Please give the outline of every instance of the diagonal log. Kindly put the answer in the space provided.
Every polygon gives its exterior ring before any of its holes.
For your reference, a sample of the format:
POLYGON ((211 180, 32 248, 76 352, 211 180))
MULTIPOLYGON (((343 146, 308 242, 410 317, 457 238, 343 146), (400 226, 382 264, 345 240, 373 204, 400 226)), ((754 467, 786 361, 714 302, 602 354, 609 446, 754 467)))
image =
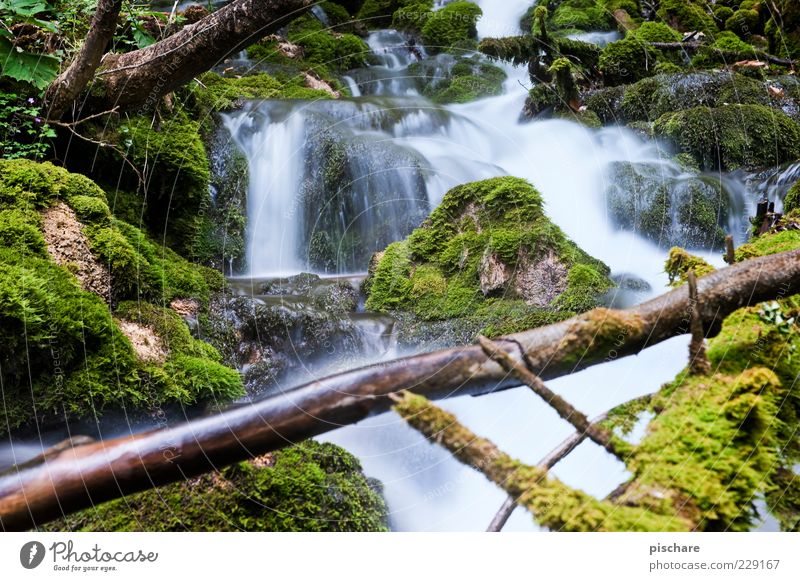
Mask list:
POLYGON ((48 88, 45 98, 48 105, 48 116, 55 120, 60 119, 68 108, 73 104, 92 79, 115 32, 123 0, 98 0, 97 9, 91 20, 88 32, 80 49, 70 65, 55 80, 48 88))
MULTIPOLYGON (((25 529, 101 502, 199 474, 303 440, 388 410, 392 404, 388 395, 405 389, 434 399, 467 394, 484 394, 520 384, 476 345, 430 353, 357 369, 315 381, 281 395, 171 428, 66 449, 33 467, 11 471, 0 477, 0 528, 7 530, 25 529)), ((597 309, 559 323, 504 337, 517 347, 508 354, 545 381, 609 360, 636 353, 653 344, 688 332, 691 315, 688 289, 684 286, 628 310, 597 309)), ((725 317, 741 307, 800 293, 800 249, 745 261, 714 272, 698 280, 698 291, 704 296, 698 314, 708 334, 716 333, 725 317)))
MULTIPOLYGON (((284 26, 310 8, 313 0, 235 0, 195 23, 185 26, 173 35, 142 49, 120 54, 96 54, 100 43, 88 43, 95 33, 100 37, 104 31, 96 31, 94 24, 84 45, 93 49, 85 54, 83 49, 65 74, 74 69, 85 71, 91 70, 94 75, 75 75, 75 83, 64 83, 61 76, 49 91, 53 119, 59 117, 89 82, 94 83, 80 116, 117 107, 123 110, 152 108, 162 97, 189 82, 196 76, 210 69, 225 58, 284 26), (95 60, 102 56, 98 69, 95 60)), ((111 3, 120 4, 108 0, 100 0, 99 8, 111 3)))

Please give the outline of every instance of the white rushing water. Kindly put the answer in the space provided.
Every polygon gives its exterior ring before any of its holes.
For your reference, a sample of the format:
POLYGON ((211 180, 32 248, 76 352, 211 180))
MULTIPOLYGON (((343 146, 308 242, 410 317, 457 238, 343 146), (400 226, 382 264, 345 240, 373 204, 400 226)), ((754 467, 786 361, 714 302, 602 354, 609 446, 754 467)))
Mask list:
MULTIPOLYGON (((348 74, 348 83, 356 99, 322 104, 293 103, 276 117, 273 105, 256 106, 227 117, 228 126, 251 163, 249 261, 253 274, 306 270, 300 240, 309 236, 295 209, 303 184, 319 176, 303 168, 314 162, 299 155, 320 129, 308 120, 314 116, 335 128, 341 143, 367 143, 370 151, 388 147, 399 156, 385 167, 352 167, 351 182, 364 187, 345 187, 352 199, 365 198, 358 211, 371 216, 370 201, 364 197, 378 186, 392 198, 415 200, 422 194, 433 208, 451 186, 500 174, 528 178, 543 194, 548 215, 586 251, 608 263, 614 273, 631 273, 649 282, 655 294, 665 290, 664 250, 633 233, 618 230, 607 213, 608 168, 621 161, 652 164, 671 177, 683 173, 658 146, 621 127, 595 130, 564 120, 518 123, 529 81, 525 68, 504 67, 508 75, 503 95, 463 105, 438 107, 420 98, 405 70, 416 59, 396 31, 377 31, 368 41, 381 64, 348 74), (368 180, 377 173, 390 176, 379 184, 368 180)), ((424 440, 391 412, 320 437, 343 446, 360 457, 367 473, 383 481, 394 530, 484 530, 506 495, 480 474, 457 463, 446 451, 424 440)), ((572 433, 572 428, 525 388, 477 398, 463 397, 441 402, 469 427, 524 461, 535 463, 572 433)), ((656 391, 662 383, 673 378, 686 362, 688 339, 680 336, 641 353, 550 382, 550 386, 591 417, 636 396, 656 391)), ((625 467, 592 443, 584 443, 552 472, 568 484, 598 496, 606 495, 626 478, 625 467)), ((519 33, 519 21, 531 0, 480 0, 484 15, 477 25, 480 36, 501 36, 519 33)), ((537 530, 528 513, 518 508, 505 530, 537 530)), ((363 223, 341 213, 346 229, 370 232, 368 223, 380 222, 377 216, 363 223)), ((391 233, 398 240, 414 225, 403 224, 391 233)), ((598 43, 614 39, 609 35, 600 35, 598 43)), ((708 256, 713 263, 722 263, 718 256, 708 256)), ((741 189, 731 188, 741 199, 741 189)))

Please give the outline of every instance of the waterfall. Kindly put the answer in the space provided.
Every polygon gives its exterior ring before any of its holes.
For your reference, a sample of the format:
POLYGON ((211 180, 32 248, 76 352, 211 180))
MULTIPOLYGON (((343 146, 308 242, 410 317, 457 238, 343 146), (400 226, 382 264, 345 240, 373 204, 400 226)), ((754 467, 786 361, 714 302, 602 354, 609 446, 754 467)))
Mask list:
MULTIPOLYGON (((243 110, 225 115, 225 123, 250 163, 249 263, 254 274, 364 271, 370 254, 407 235, 454 185, 495 176, 512 175, 528 179, 542 194, 548 216, 581 247, 610 266, 613 272, 643 279, 656 295, 665 290, 666 241, 650 238, 634 221, 625 225, 610 202, 621 194, 619 170, 624 166, 666 193, 671 203, 664 222, 672 243, 688 231, 675 209, 698 191, 718 203, 718 225, 743 240, 753 193, 743 175, 698 175, 685 170, 658 144, 622 127, 593 129, 562 119, 519 123, 530 80, 525 68, 502 65, 508 75, 503 94, 462 105, 438 106, 421 97, 411 68, 421 59, 444 74, 454 57, 443 54, 431 59, 399 31, 373 31, 368 38, 374 65, 347 73, 352 98, 332 101, 250 103, 243 110)), ((424 440, 394 414, 385 414, 323 436, 358 455, 367 473, 383 480, 394 529, 407 530, 483 530, 503 501, 504 494, 475 471, 460 465, 448 453, 424 440)), ((533 465, 573 430, 527 390, 519 389, 480 398, 455 398, 440 403, 476 432, 490 438, 511 454, 533 465)), ((639 356, 620 359, 551 382, 549 386, 591 417, 634 397, 655 391, 685 366, 688 338, 679 336, 642 352, 639 356)), ((629 477, 623 465, 592 444, 586 442, 552 472, 563 481, 601 498, 629 477)), ((484 14, 477 24, 480 37, 518 35, 519 22, 532 0, 478 0, 484 14)), ((389 344, 390 326, 384 320, 355 317, 368 348, 367 359, 398 355, 389 344)), ((699 238, 700 254, 715 265, 723 264, 714 241, 699 238)), ((518 509, 506 529, 535 530, 529 515, 518 509)), ((634 216, 654 192, 647 187, 634 192, 634 216)), ((614 32, 581 37, 601 44, 615 39, 614 32)), ((782 195, 783 179, 777 174, 769 187, 782 195)))

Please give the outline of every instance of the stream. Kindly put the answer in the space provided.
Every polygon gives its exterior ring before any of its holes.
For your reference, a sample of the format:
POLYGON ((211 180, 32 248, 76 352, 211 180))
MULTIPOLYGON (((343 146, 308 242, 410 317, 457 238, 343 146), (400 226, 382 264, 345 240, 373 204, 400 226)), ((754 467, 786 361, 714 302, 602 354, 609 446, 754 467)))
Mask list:
MULTIPOLYGON (((664 291, 668 279, 662 270, 667 251, 633 232, 617 229, 608 213, 607 194, 614 186, 612 169, 618 161, 640 164, 659 179, 676 183, 689 178, 658 145, 622 128, 590 129, 564 119, 519 123, 530 80, 524 67, 503 66, 507 76, 502 95, 462 105, 438 106, 421 97, 408 68, 415 60, 402 33, 392 30, 373 31, 367 41, 379 64, 350 72, 345 78, 353 97, 334 101, 254 102, 224 117, 225 125, 250 166, 248 275, 234 284, 257 281, 314 270, 313 242, 322 236, 335 241, 336 251, 327 275, 362 274, 372 254, 411 232, 452 186, 493 176, 512 175, 528 179, 543 193, 547 214, 580 246, 609 265, 615 274, 636 276, 651 290, 634 297, 637 302, 664 291), (331 185, 322 161, 334 151, 342 156, 341 180, 331 185)), ((477 472, 458 463, 445 450, 428 442, 392 412, 326 434, 319 439, 339 444, 359 457, 367 474, 383 481, 393 531, 484 531, 506 495, 477 472)), ((461 397, 439 402, 475 432, 489 438, 510 454, 534 464, 572 433, 572 428, 526 389, 520 388, 477 398, 461 397)), ((654 392, 684 367, 689 337, 677 337, 641 353, 550 382, 550 386, 591 417, 636 396, 654 392)), ((566 483, 594 495, 605 496, 628 477, 624 466, 593 443, 585 442, 552 472, 566 483)), ((303 367, 282 390, 358 363, 374 362, 414 353, 387 339, 392 329, 361 314, 373 327, 361 327, 365 355, 357 362, 332 356, 329 365, 303 367)), ((479 37, 519 34, 519 21, 530 0, 478 1, 485 14, 478 22, 479 37)), ((723 183, 733 209, 727 228, 739 243, 746 238, 747 219, 756 198, 748 189, 742 176, 710 176, 723 183)), ((504 530, 529 531, 538 529, 524 509, 517 509, 504 530)), ((591 33, 580 39, 603 44, 618 38, 616 33, 591 33)), ((722 265, 719 248, 699 253, 715 265, 722 265)), ((432 60, 443 72, 453 58, 441 54, 432 60)), ((631 438, 640 438, 648 418, 643 418, 631 438)), ((630 303, 621 293, 609 302, 630 303)))

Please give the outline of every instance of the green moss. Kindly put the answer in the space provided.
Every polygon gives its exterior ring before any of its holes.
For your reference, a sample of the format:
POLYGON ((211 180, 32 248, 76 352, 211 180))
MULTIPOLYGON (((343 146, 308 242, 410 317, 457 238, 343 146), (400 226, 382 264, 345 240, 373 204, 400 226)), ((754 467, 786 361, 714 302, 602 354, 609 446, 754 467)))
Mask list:
POLYGON ((501 94, 503 83, 506 79, 506 73, 500 68, 482 61, 474 56, 469 58, 459 57, 448 73, 442 74, 441 66, 435 61, 426 61, 414 63, 408 68, 408 74, 414 78, 421 93, 436 103, 444 104, 449 103, 466 103, 480 98, 501 94))
POLYGON ((613 86, 632 83, 655 73, 655 66, 661 54, 634 38, 627 38, 609 44, 604 48, 599 60, 599 68, 603 76, 604 83, 608 86, 613 86))
POLYGON ((48 530, 97 531, 270 531, 278 532, 299 531, 387 531, 387 508, 376 484, 365 477, 357 458, 337 446, 310 441, 264 456, 253 462, 244 462, 227 467, 216 473, 150 490, 109 502, 69 516, 48 526, 48 530))
POLYGON ((301 99, 314 100, 332 98, 327 91, 304 87, 304 76, 297 75, 282 81, 265 73, 261 73, 234 78, 224 77, 212 72, 206 72, 198 78, 199 83, 195 84, 192 89, 193 106, 198 118, 203 118, 214 112, 223 111, 239 108, 243 100, 292 99, 301 99))
POLYGON ((706 10, 706 2, 703 0, 661 0, 657 14, 658 18, 666 23, 670 26, 684 32, 689 31, 701 31, 708 34, 712 34, 718 31, 717 27, 713 19, 706 10))
POLYGON ((657 120, 654 127, 656 135, 673 143, 680 151, 692 154, 703 169, 714 169, 733 170, 739 168, 753 169, 775 166, 800 157, 800 126, 781 111, 758 105, 732 105, 717 108, 699 107, 664 115, 657 120))
POLYGON ((328 29, 317 19, 310 15, 306 15, 292 21, 287 30, 287 40, 302 47, 304 60, 312 65, 320 65, 342 71, 366 65, 366 58, 370 53, 369 48, 364 41, 352 34, 347 33, 343 34, 335 33, 328 29))
POLYGON ((163 366, 163 374, 159 368, 145 368, 149 373, 151 382, 158 384, 158 391, 184 403, 191 403, 199 401, 229 401, 245 395, 239 373, 219 363, 221 357, 215 348, 208 344, 192 337, 186 324, 180 316, 172 310, 141 302, 123 302, 118 305, 115 315, 124 320, 133 322, 153 330, 160 339, 168 353, 163 366))
POLYGON ((21 253, 29 253, 42 257, 46 256, 46 246, 41 230, 41 218, 38 213, 29 209, 13 208, 0 210, 0 247, 9 248, 21 253))
POLYGON ((460 186, 449 191, 438 208, 403 242, 390 245, 369 277, 367 309, 383 311, 408 311, 425 320, 469 319, 477 324, 476 329, 491 328, 492 332, 513 327, 513 318, 522 324, 563 319, 565 314, 596 306, 599 295, 610 287, 607 267, 581 250, 544 216, 541 195, 524 180, 509 177, 492 179, 460 186), (561 297, 545 308, 525 305, 516 282, 541 260, 555 260, 564 271, 563 292, 561 297), (481 293, 481 265, 491 257, 507 272, 507 278, 501 286, 481 293))
POLYGON ((640 27, 627 33, 628 37, 633 38, 642 42, 680 42, 684 36, 663 22, 644 22, 640 27))
MULTIPOLYGON (((0 213, 0 338, 0 379, 3 385, 3 431, 38 422, 42 425, 79 417, 99 416, 111 406, 135 412, 173 401, 189 402, 208 397, 227 399, 243 394, 237 371, 219 366, 214 349, 190 337, 185 323, 172 311, 165 311, 181 334, 180 348, 174 353, 197 359, 176 360, 168 371, 156 364, 145 364, 138 360, 129 341, 118 328, 107 305, 99 296, 83 291, 68 265, 60 268, 48 257, 41 232, 42 220, 37 210, 65 199, 82 221, 92 251, 111 271, 115 299, 131 295, 156 301, 180 297, 208 300, 211 291, 219 289, 223 280, 218 273, 192 265, 171 251, 157 246, 137 229, 111 219, 103 191, 86 178, 48 164, 19 160, 11 162, 0 161, 0 187, 5 207, 0 213)), ((158 309, 141 301, 140 309, 158 309)))
POLYGON ((753 239, 749 242, 737 248, 735 256, 737 261, 793 250, 800 248, 800 232, 793 230, 785 230, 772 234, 759 236, 753 239))
POLYGON ((634 473, 634 481, 619 499, 621 503, 637 502, 655 505, 664 503, 663 495, 654 495, 656 491, 674 490, 669 500, 675 512, 690 515, 699 530, 713 531, 730 530, 739 531, 751 529, 757 515, 753 503, 757 491, 765 488, 764 476, 773 470, 777 459, 775 444, 774 419, 784 389, 775 374, 765 368, 754 368, 732 375, 717 374, 711 377, 682 376, 655 398, 652 405, 662 411, 651 423, 629 466, 634 473))
POLYGON ((800 209, 800 182, 796 182, 788 191, 783 201, 783 211, 788 214, 791 211, 800 209))
POLYGON ((591 309, 597 306, 597 297, 608 290, 613 286, 606 274, 589 265, 583 264, 577 264, 571 268, 568 274, 566 290, 556 299, 555 305, 566 311, 583 312, 591 309))
POLYGON ((554 29, 591 31, 604 30, 611 30, 613 21, 609 10, 593 0, 564 0, 554 11, 550 20, 550 24, 554 29))
POLYGON ((431 14, 427 19, 421 30, 423 42, 427 48, 435 51, 446 50, 477 37, 476 23, 482 14, 481 9, 474 3, 460 0, 448 4, 431 14))
POLYGON ((670 250, 668 258, 665 265, 665 271, 669 275, 670 285, 675 287, 680 286, 686 283, 688 279, 688 272, 693 271, 698 278, 715 271, 715 268, 709 264, 703 259, 689 253, 682 248, 675 247, 670 250))
POLYGON ((400 8, 419 3, 421 0, 365 0, 356 15, 357 20, 364 21, 364 24, 370 28, 380 28, 389 26, 392 21, 392 15, 400 8))
POLYGON ((755 34, 760 34, 764 31, 761 25, 759 13, 755 10, 749 9, 741 9, 734 12, 725 22, 725 29, 734 33, 743 39, 748 38, 755 34))

